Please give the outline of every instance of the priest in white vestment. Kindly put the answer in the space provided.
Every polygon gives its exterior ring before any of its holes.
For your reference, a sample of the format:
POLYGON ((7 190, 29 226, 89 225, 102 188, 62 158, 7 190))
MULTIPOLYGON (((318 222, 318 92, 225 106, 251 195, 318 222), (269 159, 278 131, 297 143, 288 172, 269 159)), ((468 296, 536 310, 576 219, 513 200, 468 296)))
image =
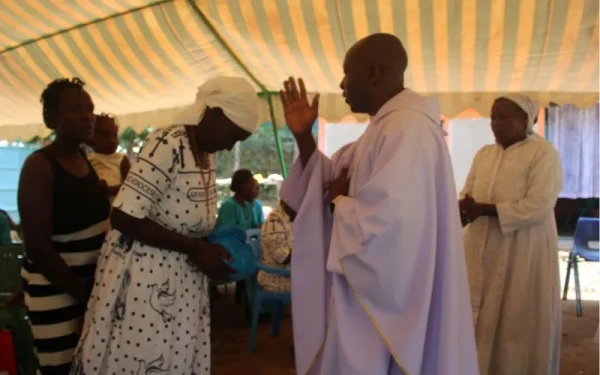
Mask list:
POLYGON ((559 154, 552 144, 536 135, 532 129, 539 106, 526 96, 511 94, 496 100, 492 108, 492 128, 497 144, 485 146, 476 155, 462 191, 459 204, 463 221, 466 226, 464 238, 480 372, 489 375, 553 375, 559 373, 561 326, 560 281, 558 265, 558 238, 554 212, 554 207, 562 187, 562 172, 559 154))
POLYGON ((292 298, 294 337, 297 373, 327 375, 389 375, 403 374, 426 375, 474 375, 478 373, 461 228, 452 168, 440 123, 440 113, 437 100, 423 97, 402 85, 407 62, 406 52, 398 39, 390 34, 375 34, 360 41, 347 53, 344 64, 345 75, 341 87, 353 111, 372 115, 371 122, 366 131, 357 141, 344 147, 330 159, 317 150, 311 130, 318 113, 318 95, 310 106, 302 80, 298 91, 294 78, 287 81, 281 95, 287 122, 298 143, 300 156, 280 190, 281 198, 298 213, 294 225, 294 255, 292 259, 292 298))

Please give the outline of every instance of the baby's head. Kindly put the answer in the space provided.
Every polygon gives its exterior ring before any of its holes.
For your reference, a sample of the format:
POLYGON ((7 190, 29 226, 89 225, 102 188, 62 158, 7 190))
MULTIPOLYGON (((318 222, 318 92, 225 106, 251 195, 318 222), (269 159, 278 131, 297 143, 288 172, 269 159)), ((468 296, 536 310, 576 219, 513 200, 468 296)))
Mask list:
POLYGON ((112 154, 116 151, 119 144, 118 135, 118 126, 113 116, 105 114, 101 114, 96 116, 96 119, 94 133, 90 145, 96 153, 105 154, 112 154))

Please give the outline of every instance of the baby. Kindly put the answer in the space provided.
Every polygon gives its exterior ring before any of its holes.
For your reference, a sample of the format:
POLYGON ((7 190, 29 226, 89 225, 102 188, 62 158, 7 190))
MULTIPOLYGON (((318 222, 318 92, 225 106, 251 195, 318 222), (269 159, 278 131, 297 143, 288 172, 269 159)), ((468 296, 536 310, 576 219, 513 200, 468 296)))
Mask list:
POLYGON ((90 145, 94 151, 88 155, 88 159, 108 193, 109 199, 112 203, 119 190, 121 185, 130 169, 130 162, 126 156, 116 152, 118 145, 118 127, 114 118, 106 114, 96 115, 96 121, 94 133, 90 145))

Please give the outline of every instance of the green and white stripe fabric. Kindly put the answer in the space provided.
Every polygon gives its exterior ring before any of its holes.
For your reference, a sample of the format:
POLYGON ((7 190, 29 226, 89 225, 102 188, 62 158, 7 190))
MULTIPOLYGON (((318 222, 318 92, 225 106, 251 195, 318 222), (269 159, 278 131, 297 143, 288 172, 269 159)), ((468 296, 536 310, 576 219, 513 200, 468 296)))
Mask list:
MULTIPOLYGON (((504 92, 523 92, 545 103, 549 101, 587 106, 598 102, 598 0, 563 1, 509 0, 243 0, 16 0, 7 0, 0 3, 0 138, 27 138, 47 132, 41 122, 39 96, 46 84, 57 77, 78 76, 84 80, 99 110, 119 115, 122 125, 138 128, 167 125, 177 108, 190 102, 198 85, 209 78, 220 75, 244 76, 255 82, 257 91, 277 91, 287 75, 303 76, 311 90, 323 93, 321 115, 331 121, 338 120, 350 112, 339 94, 344 52, 357 40, 373 32, 392 32, 405 42, 410 59, 406 83, 417 92, 440 96, 443 113, 451 117, 468 108, 487 113, 493 99, 504 92)), ((269 120, 266 100, 262 119, 269 120)), ((275 113, 279 115, 279 104, 275 99, 275 113)))

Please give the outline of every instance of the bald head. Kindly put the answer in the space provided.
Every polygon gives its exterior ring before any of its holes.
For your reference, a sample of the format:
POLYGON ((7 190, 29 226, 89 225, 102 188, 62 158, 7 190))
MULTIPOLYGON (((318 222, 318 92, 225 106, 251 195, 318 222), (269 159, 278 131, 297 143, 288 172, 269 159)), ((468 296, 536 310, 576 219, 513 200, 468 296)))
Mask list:
POLYGON ((344 78, 340 86, 343 91, 347 102, 354 113, 366 113, 374 115, 384 103, 404 89, 404 75, 408 62, 407 54, 400 40, 395 36, 390 34, 378 33, 366 37, 360 40, 347 52, 344 62, 344 78))
POLYGON ((353 45, 346 55, 346 59, 356 59, 365 64, 385 67, 393 69, 394 71, 403 75, 407 67, 408 59, 406 51, 400 40, 395 36, 391 34, 381 33, 377 33, 368 36, 360 40, 353 45))

